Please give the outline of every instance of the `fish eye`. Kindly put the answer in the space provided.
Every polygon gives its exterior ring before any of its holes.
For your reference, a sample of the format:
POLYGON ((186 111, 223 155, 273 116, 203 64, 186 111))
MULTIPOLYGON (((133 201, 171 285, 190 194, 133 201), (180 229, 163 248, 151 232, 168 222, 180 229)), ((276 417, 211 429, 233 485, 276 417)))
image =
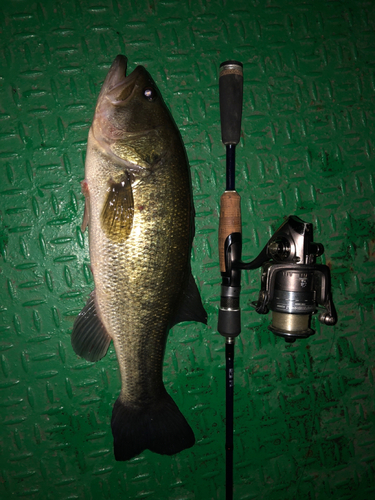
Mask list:
POLYGON ((153 101, 157 98, 157 94, 156 90, 152 87, 146 87, 143 92, 144 97, 149 101, 153 101))

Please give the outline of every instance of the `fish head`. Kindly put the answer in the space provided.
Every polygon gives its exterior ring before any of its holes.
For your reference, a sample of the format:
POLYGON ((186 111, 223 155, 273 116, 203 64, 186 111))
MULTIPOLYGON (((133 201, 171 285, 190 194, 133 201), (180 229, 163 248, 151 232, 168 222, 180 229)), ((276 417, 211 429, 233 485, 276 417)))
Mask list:
POLYGON ((127 61, 126 56, 118 55, 112 65, 103 84, 97 103, 92 128, 92 132, 96 139, 108 153, 115 156, 126 163, 130 170, 150 170, 169 152, 179 132, 171 116, 153 79, 143 66, 138 66, 126 77, 127 61))

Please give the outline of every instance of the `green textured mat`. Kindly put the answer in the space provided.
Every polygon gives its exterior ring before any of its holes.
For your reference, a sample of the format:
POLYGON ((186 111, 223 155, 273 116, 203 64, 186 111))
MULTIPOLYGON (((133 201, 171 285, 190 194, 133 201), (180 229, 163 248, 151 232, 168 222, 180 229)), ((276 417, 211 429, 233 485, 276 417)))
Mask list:
POLYGON ((242 333, 236 346, 235 399, 235 499, 356 499, 375 497, 374 316, 375 219, 374 214, 375 4, 367 1, 198 1, 116 0, 45 2, 14 0, 1 4, 0 97, 0 419, 1 425, 0 498, 63 499, 141 498, 181 500, 225 498, 224 403, 224 341, 216 331, 220 278, 217 247, 218 203, 224 188, 225 151, 221 143, 218 95, 218 66, 225 59, 234 58, 244 62, 244 109, 241 144, 237 149, 237 187, 242 197, 245 260, 255 256, 287 214, 295 214, 315 225, 315 240, 325 245, 325 262, 331 267, 334 298, 340 321, 333 329, 316 324, 316 336, 288 347, 267 330, 269 318, 258 316, 248 304, 256 299, 260 284, 258 271, 244 276, 242 333), (196 235, 192 264, 209 316, 209 328, 189 323, 174 327, 168 341, 164 370, 166 386, 196 432, 196 447, 173 457, 162 457, 147 451, 126 464, 113 461, 110 415, 121 384, 113 346, 104 360, 94 364, 76 357, 69 343, 73 321, 93 287, 89 266, 87 235, 80 232, 84 203, 80 191, 88 131, 99 89, 112 60, 119 52, 129 57, 129 72, 138 64, 145 65, 157 83, 181 131, 191 165, 196 214, 196 235))

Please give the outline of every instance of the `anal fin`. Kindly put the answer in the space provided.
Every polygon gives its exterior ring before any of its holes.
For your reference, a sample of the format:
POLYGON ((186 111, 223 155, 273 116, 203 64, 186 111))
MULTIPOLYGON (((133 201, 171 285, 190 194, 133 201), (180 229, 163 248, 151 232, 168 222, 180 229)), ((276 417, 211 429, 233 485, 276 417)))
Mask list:
POLYGON ((90 295, 86 304, 75 320, 71 337, 72 347, 77 354, 89 361, 98 361, 106 355, 111 339, 100 319, 97 313, 95 303, 95 290, 90 295))

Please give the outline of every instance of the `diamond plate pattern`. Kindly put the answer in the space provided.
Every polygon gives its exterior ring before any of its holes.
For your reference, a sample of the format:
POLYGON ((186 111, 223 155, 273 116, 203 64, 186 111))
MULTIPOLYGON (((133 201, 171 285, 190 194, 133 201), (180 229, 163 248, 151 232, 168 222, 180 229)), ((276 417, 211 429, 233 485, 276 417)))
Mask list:
POLYGON ((339 324, 331 330, 316 323, 317 336, 289 347, 267 331, 267 319, 256 315, 249 304, 257 294, 260 279, 256 272, 243 277, 243 331, 236 346, 235 441, 235 499, 353 499, 374 497, 375 436, 374 379, 374 202, 375 10, 371 2, 276 2, 205 0, 201 2, 89 0, 30 2, 20 0, 2 5, 1 17, 0 124, 0 347, 1 497, 49 499, 149 498, 156 499, 224 499, 224 346, 216 331, 220 279, 217 248, 218 202, 224 187, 224 149, 220 141, 217 66, 226 59, 235 58, 244 62, 245 90, 241 146, 237 148, 237 186, 242 197, 244 258, 254 257, 286 215, 295 214, 314 223, 316 239, 325 245, 327 263, 331 268, 339 324), (147 452, 127 463, 116 463, 112 457, 111 410, 120 385, 114 348, 97 364, 87 363, 73 354, 69 339, 73 321, 93 286, 89 264, 87 238, 79 230, 84 206, 80 191, 87 135, 98 91, 111 61, 117 53, 127 54, 131 68, 144 63, 160 86, 184 138, 191 166, 196 212, 196 234, 192 263, 209 316, 209 328, 193 324, 175 326, 169 337, 164 369, 166 385, 197 433, 197 446, 174 457, 162 457, 147 452))

